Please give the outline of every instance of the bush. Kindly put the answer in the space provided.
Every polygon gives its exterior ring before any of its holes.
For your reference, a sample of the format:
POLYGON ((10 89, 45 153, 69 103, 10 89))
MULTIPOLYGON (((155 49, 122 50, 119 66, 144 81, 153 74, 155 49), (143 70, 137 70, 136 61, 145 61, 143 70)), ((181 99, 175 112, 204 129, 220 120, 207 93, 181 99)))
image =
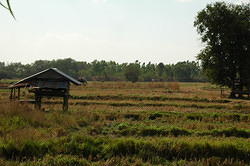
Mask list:
POLYGON ((243 160, 249 163, 249 158, 250 152, 242 149, 233 144, 227 143, 216 144, 212 143, 190 142, 186 142, 169 140, 157 142, 137 140, 133 139, 119 139, 106 146, 103 152, 107 158, 118 156, 136 156, 146 161, 151 161, 155 158, 169 160, 176 160, 185 159, 187 160, 198 159, 214 157, 218 157, 222 159, 234 159, 243 160))
POLYGON ((164 128, 150 127, 145 127, 140 130, 139 135, 144 136, 164 136, 171 135, 176 137, 179 136, 189 135, 192 134, 188 131, 184 129, 176 128, 172 128, 168 129, 164 128))
POLYGON ((217 136, 233 137, 231 136, 236 137, 250 138, 250 131, 238 129, 236 128, 227 128, 229 129, 219 130, 214 130, 210 133, 212 134, 210 135, 217 136))
POLYGON ((136 121, 140 120, 140 115, 138 114, 125 114, 124 117, 128 119, 130 119, 136 121))
POLYGON ((191 115, 187 115, 187 119, 197 121, 202 121, 203 118, 202 115, 194 114, 189 114, 191 115))
POLYGON ((154 113, 150 115, 149 118, 150 120, 154 120, 158 118, 161 118, 163 115, 159 113, 154 113))
POLYGON ((191 131, 190 133, 189 131, 185 129, 175 128, 171 128, 169 132, 170 134, 176 136, 177 137, 178 136, 182 136, 191 135, 191 131))
POLYGON ((165 129, 162 129, 154 127, 145 127, 147 128, 143 128, 141 129, 139 134, 142 136, 164 136, 168 134, 166 130, 165 132, 165 129))
POLYGON ((102 148, 101 143, 102 145, 102 141, 97 140, 99 139, 84 138, 76 137, 72 137, 69 141, 69 142, 64 144, 62 148, 63 153, 69 155, 77 155, 82 157, 94 159, 98 158, 98 155, 101 154, 102 148))
POLYGON ((116 156, 124 156, 133 155, 137 153, 138 153, 139 148, 138 147, 136 141, 135 141, 132 139, 120 139, 122 140, 118 140, 105 147, 104 152, 105 156, 108 158, 116 156))
POLYGON ((46 164, 43 166, 88 166, 90 165, 86 160, 77 158, 72 156, 64 156, 60 155, 55 157, 50 156, 46 158, 44 162, 46 164))
POLYGON ((21 166, 90 166, 89 162, 84 159, 82 159, 72 156, 67 156, 61 155, 55 156, 51 156, 47 155, 43 160, 31 161, 26 162, 21 164, 21 166))
POLYGON ((0 148, 0 156, 2 156, 7 159, 19 160, 20 159, 26 159, 39 158, 45 155, 46 154, 50 153, 53 149, 50 144, 51 143, 41 143, 33 141, 27 141, 18 146, 18 144, 13 142, 9 142, 4 145, 1 147, 0 148))

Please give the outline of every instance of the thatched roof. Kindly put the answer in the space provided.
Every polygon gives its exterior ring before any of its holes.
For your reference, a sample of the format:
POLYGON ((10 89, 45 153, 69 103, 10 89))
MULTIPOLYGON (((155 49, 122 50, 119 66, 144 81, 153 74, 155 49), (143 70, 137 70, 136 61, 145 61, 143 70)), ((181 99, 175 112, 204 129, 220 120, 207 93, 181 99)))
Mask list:
POLYGON ((56 68, 50 68, 35 74, 27 77, 21 80, 10 86, 10 88, 13 87, 23 87, 27 85, 27 84, 31 84, 33 82, 38 81, 36 80, 42 81, 40 80, 49 81, 55 81, 57 80, 70 82, 76 85, 81 85, 82 83, 68 75, 64 73, 56 68))

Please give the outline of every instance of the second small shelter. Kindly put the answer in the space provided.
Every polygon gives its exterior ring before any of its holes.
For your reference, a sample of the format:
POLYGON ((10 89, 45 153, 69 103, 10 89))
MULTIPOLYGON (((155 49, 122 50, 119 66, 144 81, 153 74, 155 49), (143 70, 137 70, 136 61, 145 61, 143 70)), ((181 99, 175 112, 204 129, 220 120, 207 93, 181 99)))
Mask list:
POLYGON ((14 84, 9 87, 11 90, 10 99, 13 100, 20 99, 20 89, 23 88, 29 88, 29 91, 35 94, 35 104, 36 108, 40 109, 41 107, 41 103, 42 97, 62 97, 63 99, 63 109, 64 111, 68 110, 68 103, 69 95, 70 83, 77 85, 81 85, 81 82, 64 73, 56 68, 50 68, 33 75, 32 75, 21 80, 14 84))

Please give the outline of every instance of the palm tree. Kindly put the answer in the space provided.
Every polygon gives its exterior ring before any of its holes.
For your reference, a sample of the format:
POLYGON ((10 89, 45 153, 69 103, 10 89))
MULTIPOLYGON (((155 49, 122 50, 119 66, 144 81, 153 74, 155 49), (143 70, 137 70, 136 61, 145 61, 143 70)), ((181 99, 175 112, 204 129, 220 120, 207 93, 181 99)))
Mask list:
POLYGON ((15 19, 15 17, 13 11, 12 12, 11 6, 9 0, 6 0, 6 5, 5 5, 1 2, 0 1, 0 6, 1 6, 9 11, 13 18, 15 19))

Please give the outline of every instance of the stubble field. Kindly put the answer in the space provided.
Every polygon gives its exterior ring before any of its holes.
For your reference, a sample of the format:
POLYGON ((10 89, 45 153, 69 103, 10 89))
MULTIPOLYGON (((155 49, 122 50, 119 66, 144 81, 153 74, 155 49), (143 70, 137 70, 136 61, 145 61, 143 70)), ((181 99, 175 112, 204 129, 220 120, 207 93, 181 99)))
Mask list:
MULTIPOLYGON (((61 109, 61 99, 44 99, 43 110, 35 110, 31 104, 27 104, 15 102, 10 103, 8 99, 8 90, 4 89, 0 90, 0 166, 87 166, 91 165, 116 166, 141 166, 158 165, 181 166, 213 165, 228 166, 243 166, 250 164, 250 100, 234 100, 224 97, 230 93, 227 89, 221 97, 220 88, 208 83, 139 83, 117 82, 90 82, 87 86, 71 87, 71 95, 69 111, 64 113, 61 109)), ((27 89, 21 92, 23 99, 32 98, 27 89)))

